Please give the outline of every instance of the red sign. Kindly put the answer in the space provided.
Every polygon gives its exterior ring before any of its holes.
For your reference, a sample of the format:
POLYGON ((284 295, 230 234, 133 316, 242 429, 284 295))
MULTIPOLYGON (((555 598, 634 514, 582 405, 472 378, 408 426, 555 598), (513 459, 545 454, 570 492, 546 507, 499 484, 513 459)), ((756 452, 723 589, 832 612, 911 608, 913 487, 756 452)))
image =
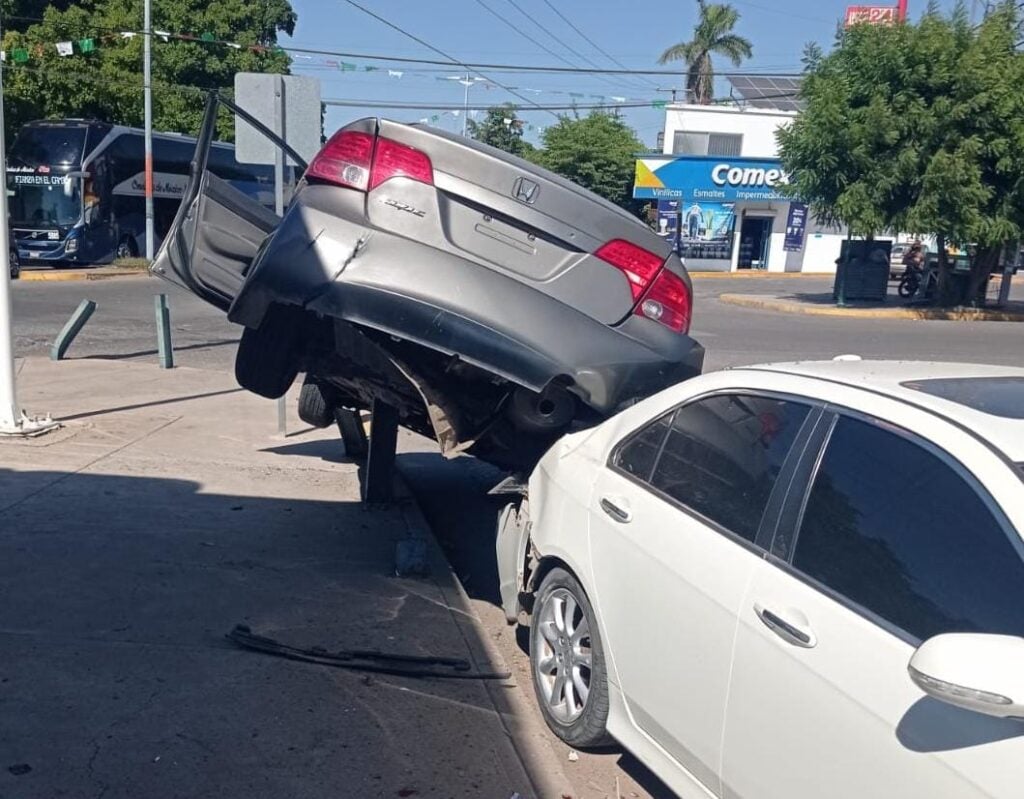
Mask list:
POLYGON ((899 6, 849 6, 847 10, 845 23, 847 27, 864 23, 878 25, 895 23, 900 19, 899 6))

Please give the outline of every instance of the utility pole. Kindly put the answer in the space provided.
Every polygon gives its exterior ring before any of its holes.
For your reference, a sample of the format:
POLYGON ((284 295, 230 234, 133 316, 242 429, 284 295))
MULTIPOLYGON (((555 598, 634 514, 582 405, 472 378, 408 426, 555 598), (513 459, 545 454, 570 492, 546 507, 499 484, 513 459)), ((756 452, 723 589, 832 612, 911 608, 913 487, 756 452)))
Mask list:
POLYGON ((8 207, 6 161, 6 150, 4 136, 3 97, 3 65, 0 65, 0 162, 3 166, 4 180, 3 189, 0 193, 0 436, 19 436, 36 435, 58 426, 48 418, 44 420, 29 419, 19 408, 16 391, 16 378, 14 366, 14 355, 10 268, 9 214, 8 207))
POLYGON ((465 137, 467 134, 467 122, 469 106, 469 89, 478 82, 487 82, 482 78, 478 78, 468 75, 447 76, 447 79, 459 82, 464 86, 463 128, 461 133, 465 137))
POLYGON ((144 62, 143 66, 144 76, 145 180, 145 258, 151 263, 154 258, 155 233, 154 227, 153 184, 152 132, 151 48, 152 40, 151 0, 144 0, 144 62))
POLYGON ((898 0, 898 17, 900 21, 906 21, 907 17, 908 9, 908 0, 898 0))

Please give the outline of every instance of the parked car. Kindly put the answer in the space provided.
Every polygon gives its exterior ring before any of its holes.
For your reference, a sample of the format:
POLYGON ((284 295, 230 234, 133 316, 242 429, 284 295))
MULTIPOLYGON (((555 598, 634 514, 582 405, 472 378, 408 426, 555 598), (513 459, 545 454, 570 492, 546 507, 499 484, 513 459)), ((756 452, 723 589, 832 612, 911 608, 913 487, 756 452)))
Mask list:
POLYGON ((506 153, 436 129, 376 119, 355 121, 334 135, 309 165, 282 220, 205 169, 217 106, 211 102, 197 148, 195 169, 178 214, 153 270, 227 311, 230 319, 245 326, 236 361, 236 377, 243 387, 267 397, 283 396, 300 371, 320 395, 307 416, 318 423, 330 418, 323 407, 368 408, 378 398, 397 408, 404 426, 437 439, 444 453, 470 452, 509 469, 528 469, 563 432, 593 424, 662 388, 700 373, 704 349, 689 336, 693 295, 687 272, 668 244, 632 215, 575 184, 506 153))
POLYGON ((528 498, 502 513, 497 543, 502 602, 510 623, 530 611, 530 657, 537 700, 551 730, 573 747, 595 746, 615 738, 683 797, 864 799, 1019 798, 1024 774, 1024 368, 844 361, 760 366, 704 375, 661 392, 594 428, 564 437, 544 456, 529 480, 528 498))

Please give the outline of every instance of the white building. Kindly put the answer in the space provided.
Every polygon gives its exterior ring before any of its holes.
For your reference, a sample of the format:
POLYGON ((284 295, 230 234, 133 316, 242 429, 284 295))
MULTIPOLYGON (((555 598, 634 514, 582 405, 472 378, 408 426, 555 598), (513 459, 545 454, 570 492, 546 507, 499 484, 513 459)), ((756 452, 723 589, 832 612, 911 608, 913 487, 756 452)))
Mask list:
MULTIPOLYGON (((696 271, 729 271, 762 268, 770 272, 834 272, 845 231, 818 226, 805 205, 792 202, 777 190, 787 181, 779 160, 775 133, 797 115, 794 99, 776 101, 762 89, 762 97, 744 105, 705 105, 671 104, 666 107, 663 155, 644 156, 638 161, 635 197, 658 200, 661 231, 674 240, 677 228, 682 230, 681 249, 689 268, 696 271)), ((742 93, 749 94, 749 87, 736 86, 742 93)))

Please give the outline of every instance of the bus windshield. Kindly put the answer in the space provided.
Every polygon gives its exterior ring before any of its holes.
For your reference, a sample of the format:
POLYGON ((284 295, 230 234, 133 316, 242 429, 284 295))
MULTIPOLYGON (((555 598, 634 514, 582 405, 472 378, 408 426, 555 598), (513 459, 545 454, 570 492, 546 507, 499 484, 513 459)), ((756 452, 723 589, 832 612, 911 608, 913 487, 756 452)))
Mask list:
POLYGON ((25 125, 11 148, 8 161, 12 164, 33 166, 40 165, 77 167, 82 160, 87 128, 80 126, 44 125, 25 125))
POLYGON ((81 179, 54 175, 8 174, 7 179, 11 223, 15 226, 55 226, 72 225, 79 221, 82 212, 81 197, 81 179))

